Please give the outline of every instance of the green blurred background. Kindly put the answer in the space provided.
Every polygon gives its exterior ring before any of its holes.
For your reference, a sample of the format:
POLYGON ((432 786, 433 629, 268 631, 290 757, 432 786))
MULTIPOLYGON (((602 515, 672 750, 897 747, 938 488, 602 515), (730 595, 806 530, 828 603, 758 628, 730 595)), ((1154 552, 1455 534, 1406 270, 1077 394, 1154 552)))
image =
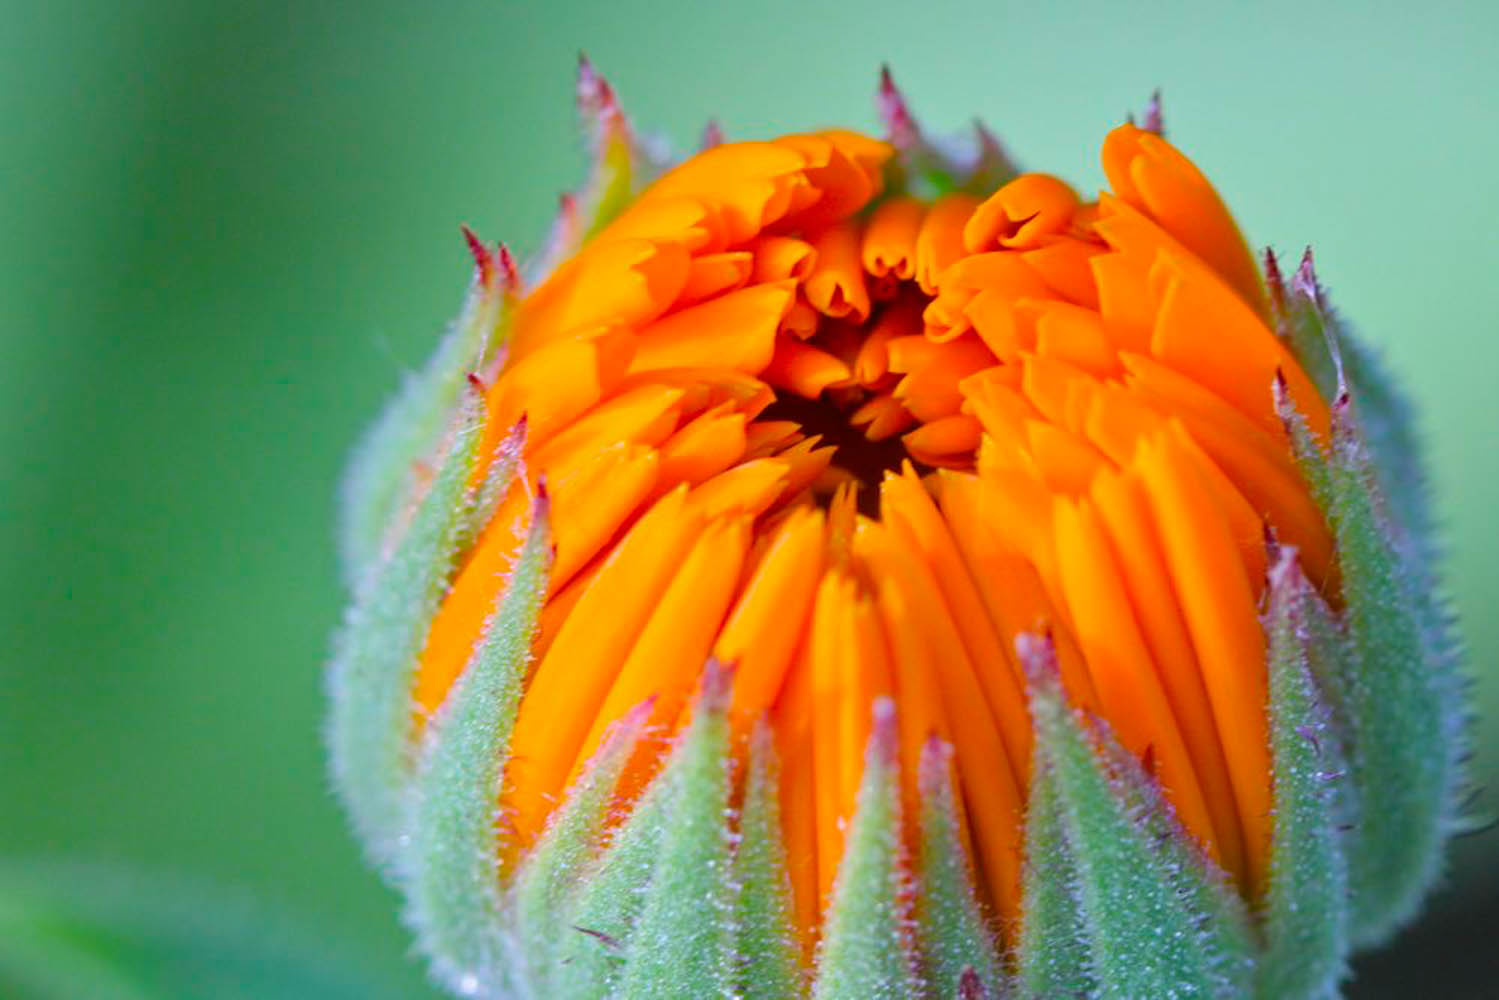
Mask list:
MULTIPOLYGON (((875 128, 871 97, 879 63, 888 61, 929 128, 947 131, 982 113, 1024 162, 1096 188, 1101 134, 1161 86, 1169 131, 1217 182, 1255 240, 1293 256, 1310 240, 1335 301, 1387 354, 1421 403, 1456 599, 1483 702, 1474 779, 1490 786, 1499 772, 1499 615, 1499 543, 1488 519, 1499 506, 1494 377, 1499 365, 1499 189, 1492 180, 1499 153, 1499 4, 1171 4, 1137 9, 1118 3, 635 4, 115 2, 0 5, 0 811, 0 854, 83 857, 228 885, 307 931, 318 951, 344 947, 397 996, 427 996, 390 897, 363 866, 327 788, 319 738, 322 665, 341 605, 332 541, 336 478, 353 437, 454 312, 470 271, 457 224, 534 249, 558 195, 583 169, 570 100, 576 52, 586 49, 637 118, 689 148, 710 114, 735 138, 835 122, 875 128)), ((1499 836, 1486 832, 1456 845, 1454 873, 1423 927, 1363 964, 1355 995, 1485 995, 1499 931, 1499 836)))

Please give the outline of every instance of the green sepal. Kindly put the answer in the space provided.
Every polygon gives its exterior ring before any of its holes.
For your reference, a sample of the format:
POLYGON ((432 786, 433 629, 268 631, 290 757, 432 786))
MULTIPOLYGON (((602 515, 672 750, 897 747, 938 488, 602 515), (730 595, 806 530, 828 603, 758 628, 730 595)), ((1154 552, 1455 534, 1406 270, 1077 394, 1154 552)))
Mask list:
MULTIPOLYGON (((1288 285, 1283 279, 1273 253, 1266 253, 1266 267, 1277 329, 1292 349, 1325 399, 1333 399, 1346 386, 1357 404, 1359 423, 1387 504, 1394 528, 1405 537, 1401 541, 1417 550, 1411 554, 1429 577, 1435 555, 1427 478, 1416 432, 1418 423, 1412 406, 1379 357, 1350 330, 1330 304, 1317 276, 1309 247, 1288 285)), ((1450 632, 1444 612, 1431 626, 1450 632)))
POLYGON ((473 393, 464 396, 434 479, 393 552, 364 574, 337 639, 327 678, 331 704, 327 735, 334 781, 370 858, 384 870, 396 861, 407 815, 406 794, 412 770, 413 689, 419 656, 454 569, 465 518, 468 484, 482 434, 481 400, 473 393))
MULTIPOLYGON (((712 924, 711 930, 693 929, 701 947, 703 933, 724 943, 707 960, 732 977, 732 881, 730 869, 731 832, 728 819, 727 726, 724 713, 727 679, 721 668, 711 660, 689 730, 619 825, 607 849, 581 873, 577 893, 555 922, 563 937, 552 971, 555 996, 566 999, 614 997, 623 989, 650 989, 630 967, 643 956, 646 963, 661 961, 649 951, 632 954, 631 943, 648 926, 674 928, 651 931, 652 951, 677 950, 660 935, 686 933, 681 926, 689 921, 712 924), (671 862, 677 869, 694 867, 706 870, 666 872, 662 866, 669 850, 685 860, 671 862)), ((679 957, 685 969, 703 956, 679 957)))
POLYGON ((1120 802, 1136 817, 1167 871, 1173 873, 1173 883, 1188 912, 1197 915, 1202 954, 1208 959, 1215 979, 1222 984, 1219 993, 1234 996, 1247 995, 1251 990, 1256 958, 1260 943, 1247 906, 1229 877, 1210 857, 1203 846, 1184 829, 1163 793, 1161 785, 1101 722, 1096 733, 1097 747, 1120 802))
POLYGON ((994 134, 979 121, 974 121, 972 138, 932 139, 921 129, 887 67, 882 67, 876 105, 886 126, 888 141, 895 147, 896 155, 887 166, 888 188, 929 201, 951 193, 962 192, 986 197, 1021 173, 1011 160, 994 134))
POLYGON ((561 937, 552 971, 554 989, 551 995, 566 1000, 589 1000, 611 996, 623 972, 627 949, 655 871, 661 832, 675 807, 670 776, 664 770, 645 790, 616 829, 608 846, 580 877, 578 890, 569 907, 558 914, 553 929, 561 937))
POLYGON ((904 1000, 921 994, 912 947, 912 930, 904 901, 908 891, 905 885, 895 707, 891 698, 878 698, 873 705, 874 724, 866 752, 855 811, 846 832, 842 857, 823 924, 823 936, 818 952, 813 993, 815 1000, 904 1000))
POLYGON ((637 132, 622 109, 611 86, 600 76, 586 57, 580 57, 576 93, 579 119, 591 163, 585 181, 577 192, 565 195, 542 253, 526 267, 529 281, 538 284, 624 211, 639 194, 662 173, 668 162, 658 145, 637 132))
POLYGON ((1138 785, 1111 776, 1094 743, 1110 739, 1105 733, 1090 735, 1081 718, 1070 708, 1062 690, 1050 640, 1024 635, 1016 643, 1028 675, 1038 781, 1051 781, 1064 835, 1076 870, 1082 927, 1099 996, 1124 998, 1177 996, 1240 997, 1243 990, 1234 973, 1242 964, 1241 957, 1228 951, 1236 932, 1217 926, 1217 915, 1202 904, 1217 897, 1217 887, 1203 881, 1201 866, 1181 864, 1182 852, 1191 848, 1161 843, 1173 839, 1167 826, 1176 824, 1159 798, 1154 803, 1138 794, 1138 785))
POLYGON ((738 964, 736 982, 738 995, 748 1000, 784 1000, 805 995, 806 979, 800 966, 801 953, 793 918, 791 895, 781 824, 779 774, 772 729, 763 718, 752 729, 749 742, 749 760, 739 824, 739 840, 734 859, 734 879, 739 888, 736 918, 738 964))
POLYGON ((515 940, 535 996, 548 996, 559 949, 561 916, 570 910, 582 875, 599 855, 599 840, 607 821, 618 778, 634 752, 655 701, 649 698, 611 726, 598 750, 547 823, 537 841, 520 862, 508 892, 507 907, 515 940))
POLYGON ((1291 349, 1323 399, 1332 399, 1339 387, 1339 377, 1331 344, 1340 334, 1339 323, 1330 310, 1325 307, 1312 269, 1311 252, 1309 247, 1289 285, 1284 279, 1278 259, 1272 250, 1265 250, 1264 263, 1276 333, 1291 349))
POLYGON ((1343 616, 1351 659, 1341 688, 1327 695, 1343 723, 1354 816, 1348 851, 1352 941, 1359 946, 1380 942, 1413 916, 1442 866, 1442 850, 1456 810, 1464 721, 1461 692, 1450 647, 1433 628, 1434 601, 1420 590, 1430 584, 1410 548, 1400 543, 1346 384, 1341 385, 1332 403, 1331 447, 1325 450, 1293 403, 1281 377, 1274 386, 1277 410, 1286 425, 1298 463, 1333 531, 1343 582, 1343 616))
POLYGON ((531 647, 545 595, 552 554, 548 499, 543 491, 534 503, 529 531, 471 657, 426 729, 410 795, 409 842, 403 847, 400 873, 408 904, 408 917, 422 951, 429 956, 435 977, 461 995, 475 995, 477 988, 504 982, 511 966, 506 942, 499 861, 501 844, 496 818, 510 742, 531 647))
POLYGON ((457 549, 460 555, 469 552, 493 519, 521 469, 528 424, 526 417, 524 413, 496 448, 482 479, 466 504, 457 542, 457 549))
POLYGON ((478 265, 462 310, 421 370, 407 373, 400 388, 354 447, 340 487, 340 553, 346 580, 356 591, 366 574, 389 555, 408 526, 404 514, 420 494, 423 463, 431 459, 468 391, 469 375, 493 367, 502 348, 508 319, 517 297, 513 263, 503 245, 493 252, 466 231, 478 265))
POLYGON ((673 804, 669 820, 658 833, 656 869, 634 930, 617 996, 622 1000, 668 1000, 675 997, 732 997, 736 971, 734 916, 736 897, 729 818, 731 782, 727 709, 732 672, 710 658, 706 666, 690 724, 664 776, 673 804))
POLYGON ((1274 812, 1267 891, 1261 905, 1265 942, 1257 984, 1257 995, 1267 1000, 1285 997, 1318 997, 1335 993, 1338 980, 1346 974, 1348 890, 1337 784, 1343 777, 1335 740, 1312 675, 1312 652, 1321 637, 1310 618, 1326 614, 1310 606, 1321 602, 1302 573, 1293 548, 1279 548, 1268 576, 1268 604, 1264 625, 1268 641, 1269 718, 1274 812))
POLYGON ((1077 866, 1064 829, 1053 764, 1038 757, 1033 762, 1025 825, 1025 857, 1022 886, 1024 906, 1015 952, 1020 994, 1027 997, 1081 997, 1098 995, 1098 984, 1092 972, 1091 950, 1083 917, 1077 866))
POLYGON ((980 910, 970 862, 963 844, 957 794, 953 780, 953 746, 933 736, 923 746, 918 769, 919 805, 915 911, 918 945, 924 981, 935 996, 956 997, 966 971, 971 971, 987 994, 996 997, 1005 992, 1005 980, 995 946, 995 934, 980 910))
POLYGON ((1278 328, 1311 372, 1325 399, 1334 399, 1346 388, 1356 410, 1357 429, 1368 450, 1371 473, 1378 483, 1392 541, 1410 578, 1408 589, 1417 602, 1423 641, 1435 672, 1443 678, 1445 697, 1456 712, 1466 700, 1460 643, 1451 611, 1438 581, 1437 566, 1440 556, 1430 501, 1427 473, 1418 434, 1418 414, 1381 357, 1351 330, 1332 306, 1316 275, 1311 248, 1307 248, 1288 288, 1282 280, 1273 255, 1267 252, 1266 261, 1278 328))

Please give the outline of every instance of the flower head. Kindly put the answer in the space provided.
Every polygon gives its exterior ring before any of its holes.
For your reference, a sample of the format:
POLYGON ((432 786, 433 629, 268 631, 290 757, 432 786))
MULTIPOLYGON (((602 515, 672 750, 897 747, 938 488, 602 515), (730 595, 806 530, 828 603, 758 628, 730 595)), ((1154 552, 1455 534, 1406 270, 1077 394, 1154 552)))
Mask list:
POLYGON ((888 142, 843 129, 731 143, 720 140, 662 173, 602 80, 585 62, 578 92, 598 161, 587 188, 566 200, 549 248, 524 287, 509 254, 470 238, 479 267, 470 303, 447 347, 373 432, 352 475, 349 549, 358 595, 334 671, 334 763, 357 826, 408 893, 415 927, 441 974, 461 992, 535 989, 539 995, 794 995, 809 981, 818 996, 984 995, 1018 974, 1030 991, 1198 989, 1232 995, 1255 978, 1297 996, 1337 980, 1348 933, 1370 938, 1408 915, 1434 865, 1455 776, 1451 658, 1407 484, 1384 482, 1400 442, 1370 440, 1349 402, 1373 371, 1334 328, 1308 264, 1291 288, 1261 270, 1213 186, 1161 133, 1159 108, 1104 137, 1105 191, 1091 199, 1052 174, 1018 173, 983 129, 965 156, 927 140, 886 72, 879 96, 888 142))

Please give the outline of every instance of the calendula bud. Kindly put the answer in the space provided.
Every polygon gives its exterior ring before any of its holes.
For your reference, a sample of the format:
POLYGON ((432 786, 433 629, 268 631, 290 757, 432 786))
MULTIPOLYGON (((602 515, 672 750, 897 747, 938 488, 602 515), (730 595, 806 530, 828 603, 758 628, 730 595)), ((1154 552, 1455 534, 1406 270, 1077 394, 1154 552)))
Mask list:
POLYGON ((737 143, 710 127, 700 152, 670 169, 630 125, 609 85, 584 61, 578 99, 596 164, 583 191, 566 197, 546 252, 526 269, 466 231, 477 273, 460 321, 359 447, 347 483, 343 544, 353 600, 329 673, 334 779, 372 860, 406 896, 410 924, 439 981, 463 997, 679 997, 1324 996, 1337 988, 1352 948, 1377 943, 1411 917, 1436 874, 1455 811, 1464 712, 1453 627, 1438 594, 1419 460, 1403 398, 1329 310, 1308 256, 1288 283, 1269 254, 1262 270, 1211 184, 1164 136, 1159 103, 1103 140, 1108 190, 1089 202, 1056 176, 1018 171, 983 127, 966 145, 929 139, 886 70, 877 94, 889 141, 840 130, 737 143))

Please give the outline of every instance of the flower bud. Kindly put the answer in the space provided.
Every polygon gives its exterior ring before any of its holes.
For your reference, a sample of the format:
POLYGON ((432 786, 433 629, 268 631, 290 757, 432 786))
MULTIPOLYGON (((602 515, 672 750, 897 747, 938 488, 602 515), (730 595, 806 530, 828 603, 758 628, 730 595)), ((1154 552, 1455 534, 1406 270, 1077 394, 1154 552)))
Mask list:
POLYGON ((1212 184, 1164 136, 1159 103, 1103 140, 1108 189, 1090 202, 1056 176, 1018 171, 984 128, 967 145, 930 139, 885 71, 877 96, 889 141, 840 130, 734 143, 712 128, 701 152, 668 169, 585 60, 578 99, 596 164, 584 189, 566 198, 545 253, 525 269, 467 232, 477 274, 462 316, 427 368, 409 381, 357 450, 346 484, 343 546, 352 600, 329 673, 331 769, 368 856, 404 895, 412 932, 440 982, 462 997, 673 997, 1326 996, 1344 975, 1350 948, 1376 944, 1412 917, 1437 873, 1456 807, 1464 706, 1453 625, 1438 592, 1420 461, 1403 396, 1329 309, 1308 255, 1288 284, 1272 254, 1257 262, 1212 184))

